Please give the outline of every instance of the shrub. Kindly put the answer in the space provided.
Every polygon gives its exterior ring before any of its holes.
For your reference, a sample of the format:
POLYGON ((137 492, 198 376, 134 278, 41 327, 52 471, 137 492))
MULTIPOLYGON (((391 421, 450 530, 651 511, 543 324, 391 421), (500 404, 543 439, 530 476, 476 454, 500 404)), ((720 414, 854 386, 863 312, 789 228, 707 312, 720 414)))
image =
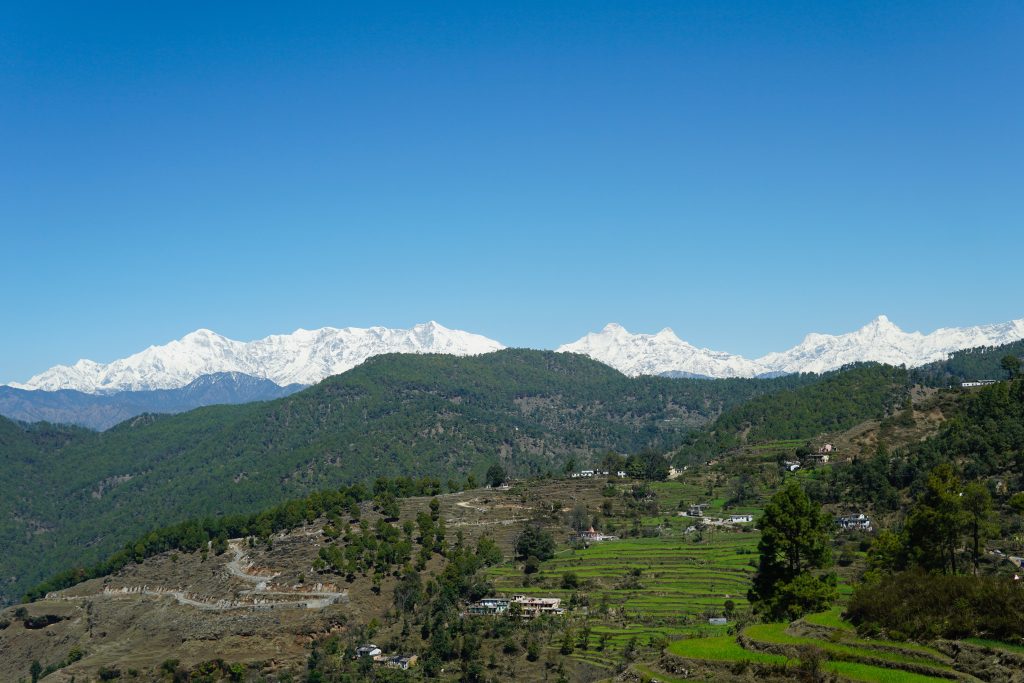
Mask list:
POLYGON ((864 632, 884 630, 891 635, 912 634, 918 639, 953 638, 976 636, 1011 641, 1024 637, 1024 591, 1009 578, 929 574, 919 569, 887 575, 877 582, 861 585, 855 590, 847 611, 848 618, 864 632))

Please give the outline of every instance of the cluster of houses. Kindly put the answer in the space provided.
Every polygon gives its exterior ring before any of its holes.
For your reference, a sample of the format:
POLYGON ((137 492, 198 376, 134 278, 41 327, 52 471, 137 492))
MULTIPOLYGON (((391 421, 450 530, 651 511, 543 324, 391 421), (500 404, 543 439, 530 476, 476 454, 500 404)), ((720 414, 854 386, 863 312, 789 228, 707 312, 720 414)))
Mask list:
POLYGON ((841 516, 836 519, 837 524, 841 529, 846 530, 866 531, 869 532, 872 530, 872 524, 870 519, 863 513, 856 513, 849 515, 841 516))
POLYGON ((533 619, 542 615, 559 615, 564 614, 560 598, 536 597, 521 595, 516 595, 511 598, 493 597, 483 598, 478 602, 470 604, 467 608, 467 614, 496 616, 512 614, 512 607, 516 606, 515 610, 524 619, 533 619))
POLYGON ((819 448, 817 452, 807 455, 804 459, 808 464, 815 465, 827 464, 829 462, 831 454, 835 451, 833 444, 829 443, 825 443, 819 448))
POLYGON ((699 518, 704 525, 731 525, 752 523, 754 520, 754 515, 750 514, 734 514, 724 518, 710 517, 705 514, 709 504, 705 503, 696 503, 689 506, 686 512, 679 511, 677 516, 699 518))
POLYGON ((614 535, 609 535, 595 530, 593 526, 592 526, 587 529, 571 536, 570 537, 570 541, 577 541, 585 543, 601 542, 606 541, 618 540, 618 537, 614 535))
POLYGON ((990 385, 995 384, 998 380, 975 380, 973 381, 968 381, 962 382, 960 386, 964 388, 977 387, 990 385))
POLYGON ((356 649, 355 655, 357 659, 364 658, 368 658, 378 664, 388 668, 407 670, 415 666, 418 660, 418 655, 394 655, 392 656, 384 655, 381 648, 373 644, 364 644, 356 649))
MULTIPOLYGON (((611 476, 611 471, 593 470, 580 470, 582 471, 572 473, 570 478, 592 478, 596 476, 611 476)), ((621 470, 614 473, 614 475, 620 478, 625 478, 628 476, 626 472, 621 470)))
POLYGON ((820 447, 816 453, 812 453, 804 456, 802 460, 788 460, 784 461, 784 466, 787 471, 792 472, 799 470, 804 466, 815 466, 827 464, 835 450, 834 444, 826 443, 820 447))

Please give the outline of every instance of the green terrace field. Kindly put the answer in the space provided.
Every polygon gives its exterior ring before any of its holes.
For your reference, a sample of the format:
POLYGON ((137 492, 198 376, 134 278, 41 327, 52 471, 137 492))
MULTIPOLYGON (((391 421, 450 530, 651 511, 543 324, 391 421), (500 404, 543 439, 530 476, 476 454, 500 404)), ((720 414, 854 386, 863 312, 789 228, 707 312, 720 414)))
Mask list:
MULTIPOLYGON (((754 675, 780 673, 780 667, 795 669, 800 666, 800 659, 811 648, 817 649, 826 657, 820 668, 834 673, 846 680, 870 683, 931 683, 950 680, 975 681, 973 677, 953 670, 949 657, 931 648, 909 643, 858 639, 846 623, 838 615, 838 609, 806 618, 806 622, 818 627, 835 628, 827 638, 800 635, 800 621, 793 624, 757 624, 745 628, 739 638, 732 635, 684 638, 674 641, 667 648, 668 653, 687 660, 715 663, 732 667, 754 665, 762 667, 753 671, 754 675)), ((672 678, 650 668, 644 674, 667 680, 672 678)))
POLYGON ((662 522, 662 536, 647 538, 630 538, 593 544, 584 550, 566 549, 542 564, 540 573, 527 577, 516 567, 507 565, 491 569, 490 576, 497 591, 505 594, 522 593, 563 598, 566 603, 586 601, 587 615, 577 629, 590 628, 588 649, 576 648, 571 657, 611 670, 632 641, 633 647, 655 656, 669 641, 686 636, 724 634, 726 627, 708 625, 708 617, 724 615, 726 601, 731 601, 735 610, 747 609, 746 593, 752 576, 758 535, 752 532, 719 531, 696 542, 694 534, 684 535, 686 518, 674 517, 667 526, 661 518, 651 518, 650 523, 662 522), (563 575, 573 573, 580 584, 575 588, 563 588, 563 575))
POLYGON ((931 648, 908 643, 897 644, 863 640, 848 635, 837 641, 798 636, 790 633, 786 624, 760 624, 750 626, 743 631, 743 635, 755 645, 807 645, 819 647, 831 658, 843 661, 874 660, 896 665, 908 665, 925 667, 947 672, 952 670, 950 658, 931 648))
POLYGON ((1024 655, 1024 645, 1007 643, 999 641, 976 638, 966 638, 964 642, 979 646, 996 650, 1001 650, 1020 655, 1024 655))

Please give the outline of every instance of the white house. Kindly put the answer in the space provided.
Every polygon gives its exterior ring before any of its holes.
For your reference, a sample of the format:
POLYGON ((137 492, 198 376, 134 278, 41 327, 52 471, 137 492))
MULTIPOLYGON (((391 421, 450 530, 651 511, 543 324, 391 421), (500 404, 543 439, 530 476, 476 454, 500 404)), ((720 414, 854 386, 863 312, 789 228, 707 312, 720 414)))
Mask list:
POLYGON ((862 513, 857 513, 837 518, 837 523, 840 528, 846 530, 852 530, 871 531, 872 527, 870 519, 862 513))
POLYGON ((734 524, 747 523, 751 523, 754 519, 753 515, 747 514, 742 514, 738 515, 730 515, 730 522, 734 524))
POLYGON ((382 654, 382 650, 377 646, 373 644, 364 644, 356 649, 356 657, 369 657, 374 658, 379 656, 382 654))
POLYGON ((415 666, 418 659, 417 655, 399 655, 388 658, 385 662, 385 667, 407 670, 412 667, 415 666))
POLYGON ((617 540, 618 536, 604 534, 595 530, 593 526, 588 529, 581 532, 573 537, 574 539, 586 542, 599 542, 604 541, 617 540))

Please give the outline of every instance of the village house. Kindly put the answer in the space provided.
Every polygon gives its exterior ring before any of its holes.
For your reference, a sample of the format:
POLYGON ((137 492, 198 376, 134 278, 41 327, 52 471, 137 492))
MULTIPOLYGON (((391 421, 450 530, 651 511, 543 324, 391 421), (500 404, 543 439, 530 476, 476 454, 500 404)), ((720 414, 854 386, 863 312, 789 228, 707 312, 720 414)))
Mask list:
POLYGON ((397 655, 386 659, 384 662, 385 667, 406 670, 415 666, 418 659, 418 655, 397 655))
POLYGON ((628 474, 624 471, 622 471, 621 470, 616 472, 616 475, 620 478, 626 478, 628 474))
POLYGON ((484 598, 479 601, 468 606, 467 612, 472 615, 498 615, 507 612, 509 606, 510 600, 506 598, 500 598, 495 597, 491 598, 484 598))
POLYGON ((818 454, 825 454, 832 453, 834 449, 833 443, 826 443, 818 449, 818 454))
POLYGON ((542 614, 561 614, 565 612, 560 606, 561 598, 538 598, 521 595, 516 595, 511 598, 490 597, 471 604, 467 608, 467 613, 474 616, 481 615, 497 616, 511 614, 512 605, 516 605, 521 616, 526 619, 531 619, 542 614))
POLYGON ((512 602, 520 605, 522 617, 526 619, 531 619, 544 614, 559 615, 564 613, 564 609, 560 607, 561 598, 535 598, 522 595, 517 595, 512 598, 512 602))
POLYGON ((784 461, 784 465, 788 472, 794 472, 798 470, 802 467, 801 466, 800 462, 796 461, 784 461))
POLYGON ((961 382, 961 387, 965 388, 985 386, 995 384, 997 380, 976 380, 972 381, 961 382))
POLYGON ((708 506, 708 504, 691 504, 688 509, 687 516, 696 517, 703 517, 705 510, 708 506))
POLYGON ((592 526, 585 530, 580 532, 572 536, 569 540, 574 540, 581 541, 586 543, 608 541, 613 540, 617 540, 618 536, 604 534, 597 531, 592 526))
POLYGON ((730 515, 729 521, 734 524, 749 523, 754 521, 753 515, 749 514, 742 514, 738 515, 730 515))
POLYGON ((850 530, 871 531, 872 527, 870 519, 862 513, 857 513, 837 518, 837 523, 840 528, 844 530, 850 530))
POLYGON ((830 459, 830 455, 827 453, 817 453, 806 456, 806 460, 813 465, 818 465, 827 464, 830 459))
POLYGON ((382 654, 382 650, 377 646, 373 644, 364 644, 356 649, 356 657, 359 658, 365 657, 374 658, 378 657, 382 654))

